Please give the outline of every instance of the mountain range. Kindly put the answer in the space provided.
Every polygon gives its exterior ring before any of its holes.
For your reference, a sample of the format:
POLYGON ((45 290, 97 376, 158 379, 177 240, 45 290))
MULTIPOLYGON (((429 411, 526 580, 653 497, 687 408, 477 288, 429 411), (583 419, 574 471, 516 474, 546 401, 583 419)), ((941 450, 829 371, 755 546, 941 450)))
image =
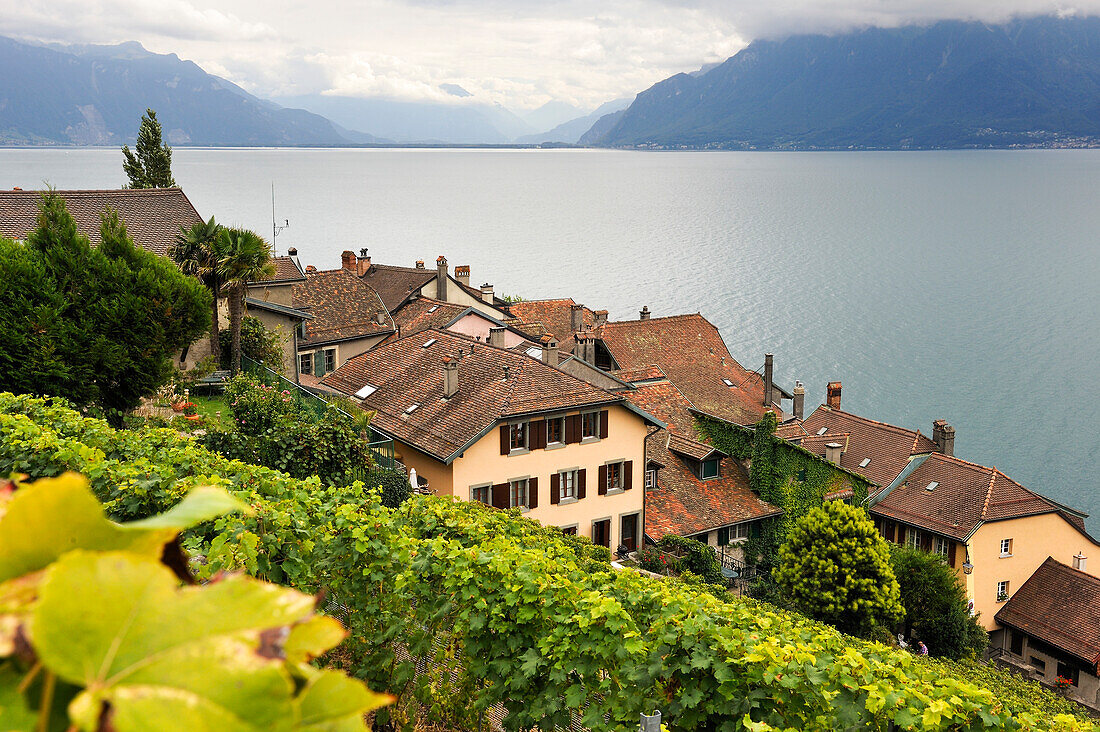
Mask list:
POLYGON ((1016 20, 1002 25, 948 21, 888 29, 870 28, 839 35, 807 35, 754 42, 723 63, 695 74, 677 74, 640 93, 628 109, 615 117, 604 117, 580 139, 583 144, 619 147, 769 149, 1076 147, 1100 145, 1100 18, 1043 16, 1016 20))

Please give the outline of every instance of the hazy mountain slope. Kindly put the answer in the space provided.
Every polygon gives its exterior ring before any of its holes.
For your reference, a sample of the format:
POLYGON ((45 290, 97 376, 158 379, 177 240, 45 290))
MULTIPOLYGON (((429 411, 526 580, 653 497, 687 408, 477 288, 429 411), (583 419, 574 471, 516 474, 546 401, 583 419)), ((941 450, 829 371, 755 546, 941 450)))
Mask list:
POLYGON ((349 140, 326 119, 303 110, 283 108, 260 99, 178 57, 148 53, 136 42, 113 46, 80 46, 67 50, 26 44, 0 37, 0 125, 0 144, 77 144, 114 145, 133 140, 146 107, 156 109, 169 143, 205 145, 261 145, 346 144, 349 140))
POLYGON ((514 141, 524 144, 536 144, 547 142, 577 143, 586 132, 602 117, 608 114, 622 110, 629 106, 632 100, 631 98, 622 98, 605 103, 590 114, 567 121, 545 132, 519 137, 514 141))
POLYGON ((551 101, 535 109, 524 112, 519 115, 532 129, 541 131, 550 130, 561 125, 588 115, 590 110, 580 108, 564 102, 556 101, 551 101))
POLYGON ((1097 144, 1100 140, 1100 19, 1036 17, 998 26, 961 22, 941 22, 928 26, 865 30, 837 36, 795 36, 782 41, 757 41, 722 64, 699 75, 678 74, 641 93, 627 111, 607 129, 583 139, 600 145, 621 146, 809 148, 875 147, 884 148, 987 147, 1097 144))

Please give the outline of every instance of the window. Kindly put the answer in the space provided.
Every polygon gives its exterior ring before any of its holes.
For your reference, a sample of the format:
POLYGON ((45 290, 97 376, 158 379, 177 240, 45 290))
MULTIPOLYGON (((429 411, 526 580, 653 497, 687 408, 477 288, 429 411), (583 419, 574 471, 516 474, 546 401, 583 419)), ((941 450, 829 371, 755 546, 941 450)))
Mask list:
POLYGON ((620 524, 620 545, 626 548, 627 551, 635 551, 637 548, 637 536, 638 514, 629 514, 621 517, 620 524))
POLYGON ((564 418, 560 418, 546 419, 546 432, 547 430, 546 441, 547 445, 564 443, 564 418))
POLYGON ((828 428, 827 427, 823 427, 818 430, 817 435, 820 436, 826 434, 828 428))
POLYGON ((732 381, 728 379, 723 379, 723 383, 728 387, 734 387, 734 385, 732 381))
POLYGON ((491 485, 484 485, 471 488, 471 500, 491 505, 491 485))
POLYGON ((410 415, 419 408, 420 405, 418 403, 414 403, 404 410, 404 415, 410 415))
POLYGON ((527 355, 533 358, 541 358, 542 353, 542 349, 538 347, 531 347, 525 350, 527 355))
POLYGON ((607 477, 606 488, 608 492, 615 490, 621 490, 623 487, 623 463, 619 462, 606 465, 607 471, 607 477))
POLYGON ((915 529, 911 528, 907 529, 906 544, 909 548, 917 550, 921 549, 921 542, 920 531, 915 529))
POLYGON ((650 469, 645 471, 644 478, 644 487, 648 489, 657 487, 657 469, 650 469))
POLYGON ((611 519, 595 520, 592 526, 592 540, 594 544, 600 545, 606 547, 610 547, 610 531, 611 519))
POLYGON ((860 469, 861 468, 865 468, 870 464, 871 460, 871 458, 864 458, 859 464, 860 469))
POLYGON ((560 499, 573 499, 577 497, 577 470, 563 472, 560 474, 559 485, 560 499))
POLYGON ((369 396, 374 393, 378 388, 368 383, 364 385, 361 389, 356 392, 355 395, 358 398, 363 399, 369 396))
POLYGON ((941 537, 937 537, 935 540, 935 553, 945 558, 949 556, 949 541, 941 537))
POLYGON ((517 507, 524 508, 528 507, 528 479, 514 480, 509 482, 509 508, 515 508, 517 507))
MULTIPOLYGON (((719 528, 716 533, 716 542, 719 547, 725 546, 729 544, 730 536, 730 528, 719 528)), ((706 544, 706 536, 702 540, 706 544)))
POLYGON ((1000 602, 1006 601, 1009 597, 1009 581, 1001 581, 997 583, 997 601, 1000 602))
POLYGON ((1079 669, 1075 666, 1070 665, 1062 662, 1058 662, 1057 667, 1057 676, 1070 680, 1072 686, 1078 686, 1079 678, 1079 669))
POLYGON ((729 537, 731 541, 748 539, 750 535, 750 523, 742 523, 729 528, 729 537))
POLYGON ((313 366, 312 353, 299 354, 299 374, 313 374, 313 366))
POLYGON ((327 349, 323 351, 326 374, 336 370, 336 349, 327 349))
POLYGON ((1044 675, 1045 675, 1046 662, 1042 659, 1032 656, 1029 660, 1029 664, 1034 667, 1044 675))
POLYGON ((599 438, 600 419, 599 412, 590 412, 581 414, 581 439, 599 438))
POLYGON ((1008 557, 1012 556, 1012 539, 1002 539, 1000 543, 1000 557, 1008 557))
POLYGON ((572 536, 577 536, 577 526, 573 525, 575 526, 563 527, 561 528, 563 535, 572 536))
POLYGON ((435 344, 437 340, 438 339, 430 338, 420 347, 424 348, 428 348, 435 344))
POLYGON ((509 425, 509 445, 510 451, 514 451, 527 449, 528 445, 528 423, 525 422, 509 425))
POLYGON ((701 461, 699 469, 699 477, 704 480, 713 479, 719 477, 719 458, 714 458, 702 461, 701 461))
POLYGON ((1011 631, 1010 642, 1010 652, 1017 656, 1022 656, 1023 650, 1023 634, 1016 631, 1011 631))

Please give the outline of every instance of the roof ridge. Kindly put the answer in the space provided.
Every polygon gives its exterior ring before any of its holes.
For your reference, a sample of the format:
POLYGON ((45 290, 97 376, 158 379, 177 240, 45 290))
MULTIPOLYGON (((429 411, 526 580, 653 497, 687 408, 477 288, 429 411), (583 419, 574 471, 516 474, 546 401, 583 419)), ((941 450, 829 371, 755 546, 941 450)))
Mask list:
POLYGON ((571 297, 564 297, 560 298, 525 299, 511 304, 521 306, 528 303, 534 304, 535 303, 560 302, 570 302, 574 304, 579 304, 571 297))
POLYGON ((824 404, 820 406, 832 413, 844 416, 849 417, 855 420, 876 425, 893 430, 914 435, 914 446, 915 446, 921 433, 919 429, 915 430, 886 422, 869 418, 839 409, 830 407, 824 404))
POLYGON ((991 476, 982 510, 980 516, 983 520, 987 515, 991 499, 996 478, 998 472, 996 468, 994 467, 991 472, 991 476))
MULTIPOLYGON (((651 317, 644 320, 638 319, 611 321, 604 323, 602 327, 607 327, 615 325, 630 325, 678 319, 698 318, 709 323, 706 319, 699 311, 695 313, 687 313, 665 316, 651 317)), ((717 327, 711 324, 717 331, 717 327)))
POLYGON ((43 194, 52 192, 56 194, 73 195, 101 195, 105 194, 140 195, 160 195, 183 191, 182 187, 177 186, 162 188, 130 188, 108 189, 34 189, 12 190, 0 190, 0 194, 43 194))

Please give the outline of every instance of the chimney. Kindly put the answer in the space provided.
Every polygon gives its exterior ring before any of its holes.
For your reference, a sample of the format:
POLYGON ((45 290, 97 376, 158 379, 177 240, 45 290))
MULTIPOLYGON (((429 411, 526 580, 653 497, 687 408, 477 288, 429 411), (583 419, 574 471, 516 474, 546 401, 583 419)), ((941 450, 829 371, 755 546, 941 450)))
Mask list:
POLYGON ((644 305, 640 312, 639 310, 640 320, 646 320, 650 319, 651 314, 647 305, 644 305))
POLYGON ((506 382, 509 378, 509 372, 510 368, 507 364, 502 366, 503 374, 503 378, 506 382))
POLYGON ((556 367, 558 366, 558 342, 550 335, 546 335, 541 338, 542 348, 542 361, 547 364, 556 367))
POLYGON ((368 254, 368 248, 361 248, 358 263, 358 268, 357 272, 360 277, 364 276, 371 269, 371 258, 368 254))
POLYGON ((487 303, 492 304, 494 300, 494 289, 492 284, 488 283, 483 283, 480 288, 482 301, 487 303))
POLYGON ((444 374, 443 385, 443 397, 448 400, 457 393, 459 388, 459 381, 458 364, 457 360, 449 356, 443 356, 443 370, 444 374))
POLYGON ((933 421, 933 441, 937 446, 938 451, 948 456, 953 456, 953 452, 955 433, 954 428, 942 419, 933 421))
POLYGON ((505 328, 493 326, 489 330, 488 345, 500 348, 505 348, 505 328))
POLYGON ((596 327, 602 326, 608 322, 608 310, 599 310, 594 312, 594 318, 596 327))
POLYGON ((437 276, 436 280, 437 286, 436 299, 443 301, 447 301, 447 287, 449 278, 448 273, 448 264, 446 258, 441 254, 437 259, 437 276))
POLYGON ((297 249, 293 247, 287 249, 287 255, 291 257, 296 257, 297 255, 297 249))
POLYGON ((355 253, 346 249, 340 253, 340 266, 345 269, 349 269, 353 272, 356 272, 355 257, 355 253))
POLYGON ((773 380, 774 358, 772 353, 766 353, 765 358, 764 373, 763 377, 764 383, 764 406, 769 407, 773 406, 773 380))
POLYGON ((378 311, 375 315, 376 323, 379 325, 385 325, 385 315, 383 311, 378 311))
POLYGON ((317 272, 317 268, 313 265, 307 265, 306 269, 305 270, 306 273, 315 273, 317 272))
POLYGON ((841 394, 842 384, 839 382, 829 382, 827 386, 827 399, 826 404, 829 408, 839 410, 841 405, 841 394))
POLYGON ((574 334, 583 330, 583 305, 579 304, 573 304, 571 307, 571 330, 574 334))
POLYGON ((1086 572, 1086 567, 1087 557, 1081 552, 1077 553, 1079 554, 1073 556, 1073 568, 1081 571, 1086 572))
POLYGON ((826 443, 826 448, 825 459, 839 466, 843 449, 843 445, 835 442, 826 443))
POLYGON ((455 278, 462 284, 468 287, 470 283, 470 267, 466 264, 461 266, 456 266, 455 271, 455 278))
POLYGON ((418 269, 425 269, 425 264, 423 260, 417 260, 415 263, 415 268, 418 269))
POLYGON ((805 389, 801 381, 796 381, 793 393, 793 406, 792 408, 794 416, 798 419, 804 419, 804 411, 805 389))

